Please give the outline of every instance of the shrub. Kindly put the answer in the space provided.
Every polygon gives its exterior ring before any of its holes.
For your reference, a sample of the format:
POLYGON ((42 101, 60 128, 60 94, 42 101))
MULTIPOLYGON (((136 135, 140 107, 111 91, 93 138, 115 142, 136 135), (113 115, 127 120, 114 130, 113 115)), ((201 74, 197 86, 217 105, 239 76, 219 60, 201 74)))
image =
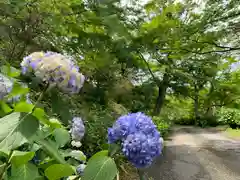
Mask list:
POLYGON ((194 125, 195 124, 195 120, 192 118, 179 118, 181 119, 176 119, 174 122, 175 124, 180 125, 194 125))
POLYGON ((240 110, 232 108, 221 108, 221 109, 217 111, 217 113, 218 121, 222 123, 222 124, 226 124, 230 126, 231 128, 236 129, 238 127, 240 127, 240 110))
POLYGON ((157 128, 160 132, 163 137, 166 137, 170 130, 171 125, 170 121, 171 122, 170 120, 164 119, 160 116, 154 116, 152 117, 153 121, 157 127, 157 128))
POLYGON ((101 107, 95 107, 88 110, 85 110, 82 114, 86 128, 87 133, 84 138, 83 141, 83 148, 84 152, 87 152, 87 156, 92 156, 90 155, 94 154, 99 151, 107 148, 106 144, 107 140, 107 129, 113 124, 114 120, 115 120, 110 111, 101 107))

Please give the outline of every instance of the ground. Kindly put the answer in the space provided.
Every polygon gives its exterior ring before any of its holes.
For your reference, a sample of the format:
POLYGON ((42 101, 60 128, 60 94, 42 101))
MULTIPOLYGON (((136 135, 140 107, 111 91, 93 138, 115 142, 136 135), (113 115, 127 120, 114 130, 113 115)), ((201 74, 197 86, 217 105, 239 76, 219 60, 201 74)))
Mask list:
POLYGON ((146 171, 149 177, 151 177, 155 180, 240 180, 240 140, 227 138, 228 137, 218 131, 211 129, 204 129, 193 127, 175 127, 172 135, 166 142, 166 147, 162 156, 156 160, 156 162, 146 171))

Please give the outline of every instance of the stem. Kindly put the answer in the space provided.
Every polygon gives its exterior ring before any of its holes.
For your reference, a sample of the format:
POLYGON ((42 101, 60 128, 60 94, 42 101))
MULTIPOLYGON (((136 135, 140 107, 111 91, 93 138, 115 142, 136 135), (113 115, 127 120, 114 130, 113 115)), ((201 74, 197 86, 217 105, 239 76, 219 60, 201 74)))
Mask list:
POLYGON ((140 180, 146 180, 143 172, 141 172, 138 168, 138 173, 140 180))
POLYGON ((13 153, 13 150, 11 150, 8 157, 8 160, 3 169, 1 174, 0 175, 0 180, 3 180, 5 173, 5 171, 9 168, 11 163, 10 164, 11 157, 13 153))

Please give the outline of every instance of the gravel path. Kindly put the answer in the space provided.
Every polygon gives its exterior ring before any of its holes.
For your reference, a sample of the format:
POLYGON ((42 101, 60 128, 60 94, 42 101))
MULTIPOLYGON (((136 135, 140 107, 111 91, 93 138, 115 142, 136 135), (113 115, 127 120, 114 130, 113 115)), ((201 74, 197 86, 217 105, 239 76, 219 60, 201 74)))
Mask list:
POLYGON ((166 143, 166 147, 164 151, 163 156, 156 160, 156 161, 147 171, 148 175, 155 180, 240 180, 240 141, 232 140, 225 137, 217 132, 211 132, 207 130, 194 127, 182 127, 174 129, 174 134, 170 138, 166 143))

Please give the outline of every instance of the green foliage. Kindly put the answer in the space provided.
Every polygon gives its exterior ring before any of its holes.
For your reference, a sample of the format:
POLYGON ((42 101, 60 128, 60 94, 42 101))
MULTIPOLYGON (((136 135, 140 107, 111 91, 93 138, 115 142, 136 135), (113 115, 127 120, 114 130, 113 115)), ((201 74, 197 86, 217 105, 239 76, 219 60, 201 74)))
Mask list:
POLYGON ((55 180, 62 179, 60 178, 71 176, 74 172, 74 168, 67 164, 54 164, 50 166, 45 170, 45 174, 46 176, 49 180, 55 180))
POLYGON ((157 127, 157 128, 161 134, 162 137, 166 137, 168 134, 170 130, 172 124, 171 123, 169 120, 170 119, 165 119, 162 117, 155 116, 153 117, 152 118, 152 119, 154 123, 157 127))
POLYGON ((113 159, 112 158, 107 156, 109 152, 105 151, 101 151, 99 152, 90 158, 87 166, 84 172, 83 180, 94 180, 92 179, 101 180, 107 179, 109 180, 113 180, 116 176, 118 172, 117 167, 113 159))
POLYGON ((29 180, 37 178, 39 176, 38 169, 35 165, 32 164, 27 162, 27 163, 20 166, 18 166, 12 165, 11 170, 11 175, 9 179, 12 180, 22 179, 25 180, 29 180))
MULTIPOLYGON (((13 80, 13 88, 10 94, 0 101, 0 151, 4 160, 0 166, 0 179, 9 175, 8 179, 39 179, 44 178, 55 179, 72 175, 75 179, 79 179, 79 175, 74 170, 81 161, 87 161, 91 156, 99 151, 107 149, 106 140, 107 128, 122 114, 141 111, 150 114, 162 135, 166 136, 172 124, 211 126, 218 124, 228 124, 233 127, 239 126, 240 90, 240 73, 238 66, 233 63, 237 62, 236 54, 239 50, 239 11, 238 7, 240 2, 233 0, 226 2, 209 0, 204 7, 192 0, 185 3, 177 3, 170 1, 152 1, 143 6, 120 6, 118 0, 108 1, 81 1, 71 0, 65 1, 45 0, 37 1, 23 0, 21 1, 6 1, 0 2, 1 9, 0 16, 0 58, 1 72, 13 80), (22 77, 19 68, 22 58, 33 51, 51 51, 65 53, 75 58, 80 70, 87 78, 86 82, 80 93, 72 96, 52 90, 46 89, 37 78, 22 77), (87 133, 82 141, 82 146, 76 150, 71 146, 71 140, 69 131, 73 114, 83 118, 87 133), (17 95, 21 96, 20 101, 12 103, 7 100, 17 95), (35 104, 28 104, 24 96, 28 93, 35 104), (31 89, 21 86, 21 81, 26 82, 31 89), (36 163, 32 162, 36 155, 41 162, 36 163)), ((90 159, 84 179, 101 179, 104 173, 109 175, 109 180, 116 176, 117 169, 112 158, 104 155, 90 159), (104 168, 112 169, 111 173, 104 168), (99 167, 105 167, 99 172, 99 167)), ((123 159, 119 158, 115 161, 121 164, 123 159)))
POLYGON ((221 108, 218 112, 217 114, 218 118, 221 123, 222 124, 226 124, 230 126, 231 128, 235 128, 240 127, 240 113, 239 109, 227 108, 221 108))
POLYGON ((96 107, 96 108, 89 109, 82 113, 84 118, 85 122, 86 129, 88 133, 84 136, 83 143, 83 147, 82 147, 87 154, 89 156, 90 156, 94 154, 98 151, 103 150, 106 148, 107 136, 107 129, 112 125, 115 120, 111 111, 96 107))

